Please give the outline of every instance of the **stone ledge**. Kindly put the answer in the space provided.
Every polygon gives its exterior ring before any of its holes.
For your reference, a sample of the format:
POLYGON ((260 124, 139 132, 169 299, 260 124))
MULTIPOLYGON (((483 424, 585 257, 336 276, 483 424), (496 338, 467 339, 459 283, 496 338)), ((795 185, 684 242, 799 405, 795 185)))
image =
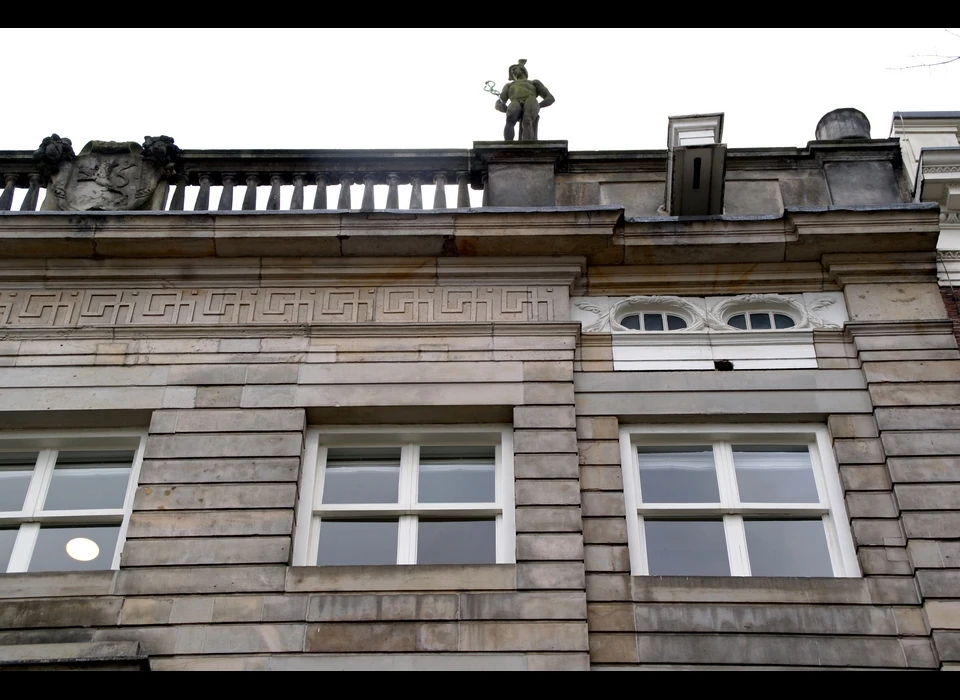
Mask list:
POLYGON ((112 670, 148 670, 147 655, 141 650, 140 643, 135 641, 126 642, 99 642, 44 644, 35 644, 0 646, 0 668, 18 667, 33 670, 61 670, 86 668, 92 670, 98 670, 108 668, 112 670))

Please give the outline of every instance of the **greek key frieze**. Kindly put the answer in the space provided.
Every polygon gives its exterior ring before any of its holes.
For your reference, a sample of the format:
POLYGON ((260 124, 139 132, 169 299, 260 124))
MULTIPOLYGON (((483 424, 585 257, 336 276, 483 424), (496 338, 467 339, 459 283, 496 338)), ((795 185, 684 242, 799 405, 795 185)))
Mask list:
POLYGON ((93 290, 0 290, 0 327, 86 327, 156 325, 186 326, 193 325, 215 325, 385 323, 466 323, 567 320, 566 288, 462 286, 456 287, 305 288, 277 288, 93 290))

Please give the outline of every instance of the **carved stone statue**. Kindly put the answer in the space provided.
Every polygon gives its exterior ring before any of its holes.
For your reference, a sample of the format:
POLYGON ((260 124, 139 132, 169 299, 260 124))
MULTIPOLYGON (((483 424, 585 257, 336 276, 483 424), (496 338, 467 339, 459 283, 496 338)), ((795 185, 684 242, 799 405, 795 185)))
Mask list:
POLYGON ((495 105, 496 110, 506 113, 506 125, 504 129, 504 140, 514 140, 514 127, 519 121, 520 125, 519 141, 534 141, 538 139, 537 133, 540 109, 552 105, 556 100, 539 80, 530 80, 525 65, 527 59, 520 59, 518 63, 509 67, 509 82, 505 84, 495 105), (538 101, 538 97, 543 99, 538 101))
POLYGON ((71 141, 54 134, 43 140, 40 147, 34 154, 49 182, 41 210, 86 211, 156 210, 163 209, 180 150, 169 136, 146 137, 143 145, 132 142, 89 141, 77 156, 73 153, 71 141))

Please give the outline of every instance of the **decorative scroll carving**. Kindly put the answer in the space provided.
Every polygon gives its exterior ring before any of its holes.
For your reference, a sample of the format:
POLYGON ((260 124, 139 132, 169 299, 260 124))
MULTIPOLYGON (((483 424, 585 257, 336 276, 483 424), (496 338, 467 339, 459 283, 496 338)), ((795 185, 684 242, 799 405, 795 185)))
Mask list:
POLYGON ((673 296, 653 295, 649 296, 634 296, 614 303, 606 310, 589 302, 577 302, 576 307, 598 315, 598 320, 584 328, 585 332, 602 332, 607 331, 632 332, 617 321, 628 314, 660 311, 676 314, 684 318, 687 323, 687 327, 678 332, 686 332, 702 330, 706 322, 704 309, 685 298, 673 296))
POLYGON ((176 176, 176 163, 180 150, 169 136, 146 137, 143 146, 133 142, 91 141, 74 157, 70 140, 55 135, 45 138, 34 155, 49 178, 48 191, 41 210, 96 211, 162 209, 168 190, 168 182, 176 176))
POLYGON ((325 288, 101 290, 22 290, 0 291, 0 327, 58 327, 178 325, 386 323, 539 322, 566 320, 565 297, 550 287, 456 287, 325 288))

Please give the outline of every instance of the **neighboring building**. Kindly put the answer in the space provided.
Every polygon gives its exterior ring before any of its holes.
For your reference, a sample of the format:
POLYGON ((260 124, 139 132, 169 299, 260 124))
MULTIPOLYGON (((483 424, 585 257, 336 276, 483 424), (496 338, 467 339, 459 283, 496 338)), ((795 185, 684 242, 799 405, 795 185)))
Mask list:
MULTIPOLYGON (((568 152, 565 142, 483 142, 459 151, 180 151, 165 136, 138 144, 94 141, 74 156, 70 143, 51 136, 36 153, 0 151, 0 544, 0 664, 16 668, 265 669, 913 668, 952 668, 960 663, 960 353, 937 281, 937 238, 956 220, 953 183, 913 193, 913 167, 896 139, 870 140, 867 120, 854 109, 826 114, 807 148, 726 149, 720 114, 670 119, 667 151, 568 152), (433 209, 422 210, 423 184, 437 183, 433 209), (483 189, 484 207, 471 208, 469 188, 483 189), (233 210, 235 185, 246 184, 241 211, 233 210), (328 209, 327 190, 338 183, 338 209, 328 209), (351 185, 363 184, 359 208, 351 207, 351 185)), ((916 144, 904 113, 905 153, 916 144)))

